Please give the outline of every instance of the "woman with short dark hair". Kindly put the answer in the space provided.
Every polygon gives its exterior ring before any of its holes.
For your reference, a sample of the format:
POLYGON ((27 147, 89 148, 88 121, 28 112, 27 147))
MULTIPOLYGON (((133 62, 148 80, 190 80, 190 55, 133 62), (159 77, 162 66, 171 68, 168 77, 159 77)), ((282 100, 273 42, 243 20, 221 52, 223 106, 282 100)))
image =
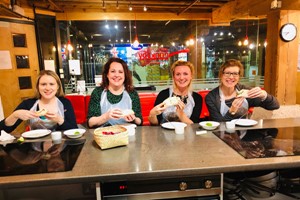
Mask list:
POLYGON ((211 120, 222 122, 223 121, 228 121, 239 118, 247 114, 249 107, 262 107, 268 110, 273 110, 279 108, 279 104, 276 98, 260 88, 261 87, 253 87, 255 88, 248 87, 239 83, 240 78, 244 73, 244 68, 240 61, 233 59, 229 59, 222 65, 220 69, 219 74, 220 85, 208 93, 205 99, 210 115, 211 120))

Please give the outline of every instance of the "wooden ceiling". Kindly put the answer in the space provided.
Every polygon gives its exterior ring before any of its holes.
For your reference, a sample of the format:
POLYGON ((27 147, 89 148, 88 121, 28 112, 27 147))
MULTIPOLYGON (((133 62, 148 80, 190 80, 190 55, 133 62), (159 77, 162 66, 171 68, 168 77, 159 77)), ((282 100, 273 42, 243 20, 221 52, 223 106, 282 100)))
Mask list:
MULTIPOLYGON (((7 7, 11 5, 18 5, 19 7, 33 10, 37 13, 47 14, 51 13, 56 16, 56 20, 140 20, 208 20, 213 25, 228 24, 234 20, 244 18, 263 18, 270 12, 272 12, 271 3, 275 0, 190 0, 109 0, 0 0, 0 3, 7 7), (143 11, 145 6, 148 11, 143 11), (131 11, 128 9, 132 7, 131 11)), ((300 10, 300 0, 281 0, 281 9, 290 10, 300 10)))
POLYGON ((39 9, 52 10, 50 11, 57 12, 80 11, 86 12, 98 10, 100 12, 116 12, 120 13, 133 12, 145 12, 144 9, 146 7, 148 13, 174 13, 178 15, 185 13, 210 13, 214 10, 233 0, 142 0, 101 0, 19 0, 20 3, 25 4, 30 7, 35 7, 39 9), (131 6, 132 11, 128 11, 131 6))

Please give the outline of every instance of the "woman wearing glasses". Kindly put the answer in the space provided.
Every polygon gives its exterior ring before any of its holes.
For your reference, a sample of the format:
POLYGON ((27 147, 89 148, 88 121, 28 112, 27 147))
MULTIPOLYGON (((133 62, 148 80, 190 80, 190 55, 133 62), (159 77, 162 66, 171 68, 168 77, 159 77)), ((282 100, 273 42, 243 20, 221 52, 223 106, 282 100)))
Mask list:
POLYGON ((209 92, 205 99, 210 115, 211 120, 218 121, 229 121, 233 119, 239 118, 247 113, 250 107, 262 107, 268 110, 274 110, 279 108, 279 104, 276 98, 260 88, 260 87, 249 88, 239 83, 240 76, 242 76, 244 72, 243 66, 240 61, 233 59, 229 59, 222 65, 220 69, 219 74, 220 85, 216 88, 209 92), (237 97, 238 92, 243 89, 247 89, 248 94, 244 97, 237 97))

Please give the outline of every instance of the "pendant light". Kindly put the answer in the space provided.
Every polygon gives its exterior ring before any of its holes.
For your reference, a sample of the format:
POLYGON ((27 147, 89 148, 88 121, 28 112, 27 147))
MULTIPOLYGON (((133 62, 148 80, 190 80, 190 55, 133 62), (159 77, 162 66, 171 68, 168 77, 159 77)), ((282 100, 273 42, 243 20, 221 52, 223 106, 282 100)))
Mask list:
POLYGON ((135 39, 132 45, 134 49, 135 48, 138 48, 139 46, 139 44, 137 32, 136 17, 136 12, 135 15, 135 39))
POLYGON ((249 42, 248 37, 248 33, 247 35, 248 31, 248 19, 247 17, 246 24, 246 34, 244 42, 243 40, 243 45, 246 46, 248 46, 249 42))

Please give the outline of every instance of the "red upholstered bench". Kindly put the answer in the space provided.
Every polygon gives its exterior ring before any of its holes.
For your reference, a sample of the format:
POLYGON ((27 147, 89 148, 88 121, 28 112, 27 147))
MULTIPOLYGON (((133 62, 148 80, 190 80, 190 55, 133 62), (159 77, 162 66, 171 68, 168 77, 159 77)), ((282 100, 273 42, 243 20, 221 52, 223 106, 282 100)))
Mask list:
POLYGON ((76 118, 76 123, 78 124, 82 124, 86 122, 86 114, 87 112, 85 108, 85 96, 83 95, 66 95, 65 97, 70 100, 74 110, 76 118))
MULTIPOLYGON (((87 113, 90 100, 90 95, 85 96, 83 95, 66 95, 66 99, 67 97, 71 102, 75 112, 77 124, 81 124, 86 122, 87 113)), ((143 120, 143 125, 150 125, 150 121, 149 123, 148 118, 151 108, 152 109, 157 96, 157 93, 139 93, 140 100, 143 120)), ((208 94, 209 90, 205 90, 201 91, 197 91, 203 98, 202 112, 201 113, 200 118, 205 118, 209 117, 209 112, 205 103, 205 96, 208 94)))
POLYGON ((203 91, 198 91, 198 95, 199 93, 202 97, 203 98, 202 109, 200 116, 201 119, 208 118, 209 116, 209 112, 205 102, 205 99, 206 95, 211 91, 209 90, 201 90, 203 91))
POLYGON ((87 116, 89 104, 91 96, 89 95, 85 97, 85 102, 86 116, 87 116))
POLYGON ((156 99, 157 94, 155 93, 139 93, 140 100, 141 104, 142 115, 143 119, 143 125, 150 125, 150 123, 148 119, 149 114, 151 110, 154 106, 154 103, 156 99))

